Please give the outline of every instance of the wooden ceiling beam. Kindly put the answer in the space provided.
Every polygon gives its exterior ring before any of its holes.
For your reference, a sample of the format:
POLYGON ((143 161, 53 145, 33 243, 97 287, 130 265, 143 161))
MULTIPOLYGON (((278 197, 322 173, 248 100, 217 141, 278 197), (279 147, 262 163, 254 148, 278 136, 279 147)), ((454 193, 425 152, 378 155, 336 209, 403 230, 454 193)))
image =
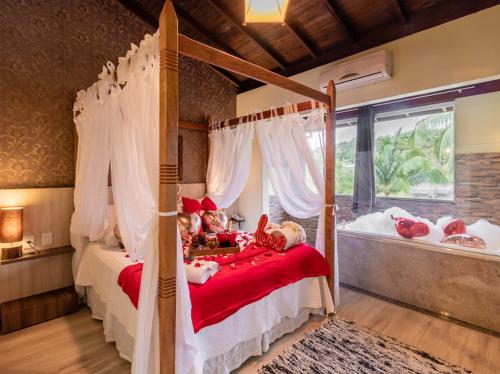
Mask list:
POLYGON ((242 57, 235 50, 208 30, 191 16, 177 5, 174 6, 177 15, 181 21, 189 26, 195 30, 200 34, 207 40, 214 44, 218 48, 224 50, 229 53, 238 57, 242 57))
MULTIPOLYGON (((117 0, 120 4, 155 30, 158 29, 159 25, 158 19, 154 18, 136 3, 132 0, 117 0)), ((235 86, 240 87, 241 81, 234 76, 228 72, 224 70, 208 64, 208 66, 213 72, 222 77, 228 81, 235 86)))
MULTIPOLYGON (((212 33, 208 30, 191 16, 177 5, 173 5, 179 20, 192 28, 202 35, 204 38, 212 43, 218 48, 224 50, 229 53, 238 57, 241 57, 235 50, 212 33)), ((217 67, 213 67, 217 73, 223 77, 228 79, 237 86, 241 83, 239 79, 231 73, 217 67)))
POLYGON ((266 42, 260 38, 257 34, 247 27, 243 26, 243 23, 237 19, 234 15, 219 5, 216 1, 212 0, 205 0, 215 9, 227 20, 236 28, 242 33, 252 40, 265 52, 268 57, 272 59, 274 63, 282 69, 286 69, 286 63, 276 50, 275 50, 266 42))
POLYGON ((303 33, 294 25, 292 21, 286 21, 285 26, 289 31, 301 45, 313 59, 318 57, 318 55, 312 46, 311 42, 307 40, 303 33))
POLYGON ((345 33, 349 38, 350 40, 355 41, 357 40, 357 35, 352 26, 345 16, 343 14, 338 6, 335 2, 335 0, 323 0, 323 2, 328 11, 335 20, 337 24, 341 26, 345 33))
POLYGON ((392 8, 394 9, 394 12, 399 20, 403 24, 407 22, 407 18, 401 2, 401 0, 389 0, 392 8))
MULTIPOLYGON (((316 59, 301 62, 279 73, 288 77, 314 68, 361 52, 366 50, 436 26, 479 11, 500 4, 500 0, 455 0, 451 2, 445 1, 426 8, 414 14, 408 16, 408 21, 404 24, 397 20, 389 24, 381 25, 371 29, 359 36, 359 41, 331 48, 323 53, 316 59)), ((240 93, 262 86, 262 83, 248 80, 244 80, 240 86, 240 93)))

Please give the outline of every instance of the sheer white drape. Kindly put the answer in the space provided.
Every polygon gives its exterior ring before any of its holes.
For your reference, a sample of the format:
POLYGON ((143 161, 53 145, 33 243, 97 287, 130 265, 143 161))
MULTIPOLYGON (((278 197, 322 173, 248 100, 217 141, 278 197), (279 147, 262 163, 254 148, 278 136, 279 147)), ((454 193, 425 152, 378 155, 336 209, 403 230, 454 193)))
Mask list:
MULTIPOLYGON (((139 47, 133 45, 125 58, 120 58, 117 70, 117 82, 114 81, 114 66, 108 62, 107 69, 100 75, 101 79, 95 86, 102 105, 92 113, 94 102, 79 102, 82 106, 82 114, 95 115, 80 126, 90 124, 85 130, 94 131, 94 127, 101 126, 87 137, 83 136, 80 157, 86 161, 87 173, 82 173, 77 183, 83 197, 92 190, 92 183, 96 183, 95 168, 100 166, 95 152, 107 155, 107 164, 111 160, 112 187, 117 220, 126 250, 133 260, 144 260, 138 311, 138 319, 132 367, 133 373, 159 373, 159 324, 157 306, 157 290, 159 258, 158 247, 158 181, 159 159, 159 51, 158 32, 153 36, 147 35, 139 47)), ((176 373, 185 373, 191 371, 197 350, 197 346, 191 319, 191 305, 182 256, 181 240, 178 234, 177 271, 176 373)), ((106 165, 104 188, 106 199, 88 200, 88 211, 102 211, 105 220, 107 203, 107 169, 106 165)), ((94 214, 83 214, 84 210, 75 211, 73 221, 92 226, 94 214)), ((103 233, 96 230, 93 240, 100 239, 103 233)), ((80 234, 89 235, 86 231, 81 230, 80 234)))
MULTIPOLYGON (((74 105, 74 120, 78 136, 76 169, 75 174, 75 180, 74 201, 75 211, 72 217, 70 229, 71 243, 75 250, 72 262, 73 274, 76 277, 83 250, 89 240, 97 240, 102 237, 106 228, 107 220, 108 188, 108 176, 110 160, 109 129, 101 115, 101 111, 105 105, 98 97, 97 84, 93 84, 87 91, 78 91, 77 100, 74 105)), ((83 290, 77 289, 82 296, 83 290)))
MULTIPOLYGON (((324 186, 323 172, 315 161, 311 149, 306 140, 305 121, 297 114, 289 114, 282 116, 273 116, 269 121, 259 121, 256 126, 256 131, 264 162, 267 168, 269 179, 281 205, 287 213, 294 217, 304 219, 320 215, 324 207, 324 186)), ((316 247, 324 255, 323 233, 319 231, 322 227, 318 227, 316 247)), ((320 111, 315 109, 307 121, 323 121, 320 111)))
POLYGON ((233 129, 227 127, 217 130, 212 131, 209 136, 210 144, 210 153, 207 174, 207 187, 208 195, 220 208, 227 208, 233 204, 238 198, 243 190, 248 178, 250 166, 254 128, 254 123, 241 124, 233 129))
MULTIPOLYGON (((298 113, 292 113, 292 108, 288 108, 289 113, 282 116, 275 115, 269 120, 259 120, 255 127, 264 163, 267 167, 268 177, 282 207, 290 215, 297 218, 305 219, 319 215, 317 234, 315 247, 325 256, 325 244, 324 240, 325 230, 324 224, 325 206, 325 193, 324 168, 318 160, 321 160, 321 155, 315 155, 307 139, 307 128, 314 128, 325 133, 324 110, 316 109, 312 111, 307 119, 303 119, 298 113)), ((336 283, 336 291, 338 294, 338 278, 337 265, 334 263, 334 279, 336 283)))
POLYGON ((110 158, 109 139, 109 129, 101 115, 104 105, 103 100, 99 100, 97 94, 97 85, 93 85, 86 91, 79 91, 78 100, 73 110, 80 112, 74 119, 78 136, 78 148, 76 168, 74 197, 75 213, 72 218, 70 231, 76 234, 88 236, 90 240, 97 240, 101 238, 106 227, 108 193, 107 189, 110 158))

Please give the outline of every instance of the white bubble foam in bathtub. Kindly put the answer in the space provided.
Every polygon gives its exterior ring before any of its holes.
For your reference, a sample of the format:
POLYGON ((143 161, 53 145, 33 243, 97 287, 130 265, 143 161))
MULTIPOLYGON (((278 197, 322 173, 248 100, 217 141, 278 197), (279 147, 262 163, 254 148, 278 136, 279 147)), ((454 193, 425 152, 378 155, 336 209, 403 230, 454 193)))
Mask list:
POLYGON ((384 213, 377 212, 375 213, 364 215, 360 217, 353 222, 347 225, 347 228, 357 231, 364 232, 395 236, 397 233, 394 227, 394 222, 389 216, 384 213))
POLYGON ((500 226, 491 223, 485 219, 481 219, 476 222, 466 227, 466 234, 477 236, 485 241, 488 250, 496 251, 500 249, 500 226))
POLYGON ((453 216, 446 216, 439 218, 436 222, 436 226, 442 229, 450 222, 453 220, 453 216))
POLYGON ((401 217, 419 220, 427 224, 431 232, 426 236, 418 238, 422 240, 440 242, 444 236, 442 229, 436 226, 432 221, 414 216, 405 210, 398 207, 393 207, 386 210, 382 213, 379 212, 362 216, 345 227, 357 231, 400 237, 395 228, 395 223, 392 217, 401 217))

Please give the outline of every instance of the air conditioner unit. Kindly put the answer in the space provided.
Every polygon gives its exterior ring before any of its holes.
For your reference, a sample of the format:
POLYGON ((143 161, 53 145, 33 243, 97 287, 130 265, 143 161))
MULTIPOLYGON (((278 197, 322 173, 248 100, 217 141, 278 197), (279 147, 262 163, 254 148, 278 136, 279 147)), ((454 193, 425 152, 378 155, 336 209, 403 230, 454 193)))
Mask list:
POLYGON ((333 65, 326 71, 320 74, 320 82, 321 90, 326 91, 329 81, 334 80, 337 91, 341 91, 379 82, 392 79, 392 55, 388 50, 383 50, 378 52, 373 53, 354 59, 333 65))

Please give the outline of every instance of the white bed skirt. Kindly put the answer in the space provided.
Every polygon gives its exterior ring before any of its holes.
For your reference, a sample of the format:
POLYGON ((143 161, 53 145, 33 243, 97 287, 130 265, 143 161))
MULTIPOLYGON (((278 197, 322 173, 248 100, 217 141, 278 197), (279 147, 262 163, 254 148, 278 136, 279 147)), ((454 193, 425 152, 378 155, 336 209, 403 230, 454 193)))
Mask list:
MULTIPOLYGON (((268 351, 271 343, 288 333, 292 332, 297 329, 307 321, 311 314, 316 315, 325 315, 325 310, 330 313, 332 310, 328 302, 326 302, 326 307, 299 307, 300 303, 297 303, 297 309, 293 311, 292 316, 289 315, 281 318, 279 322, 275 323, 271 323, 272 327, 264 332, 239 343, 223 353, 205 360, 203 364, 203 374, 225 374, 239 367, 249 358, 253 356, 259 356, 268 351)), ((103 302, 96 291, 91 287, 86 287, 87 303, 91 309, 93 318, 103 321, 104 334, 106 342, 115 342, 120 357, 128 361, 132 360, 134 348, 134 339, 128 332, 126 327, 111 313, 109 313, 106 303, 103 302)), ((207 333, 201 340, 212 339, 211 335, 210 327, 200 330, 199 334, 207 333)), ((220 343, 224 345, 224 336, 220 336, 220 343)))

